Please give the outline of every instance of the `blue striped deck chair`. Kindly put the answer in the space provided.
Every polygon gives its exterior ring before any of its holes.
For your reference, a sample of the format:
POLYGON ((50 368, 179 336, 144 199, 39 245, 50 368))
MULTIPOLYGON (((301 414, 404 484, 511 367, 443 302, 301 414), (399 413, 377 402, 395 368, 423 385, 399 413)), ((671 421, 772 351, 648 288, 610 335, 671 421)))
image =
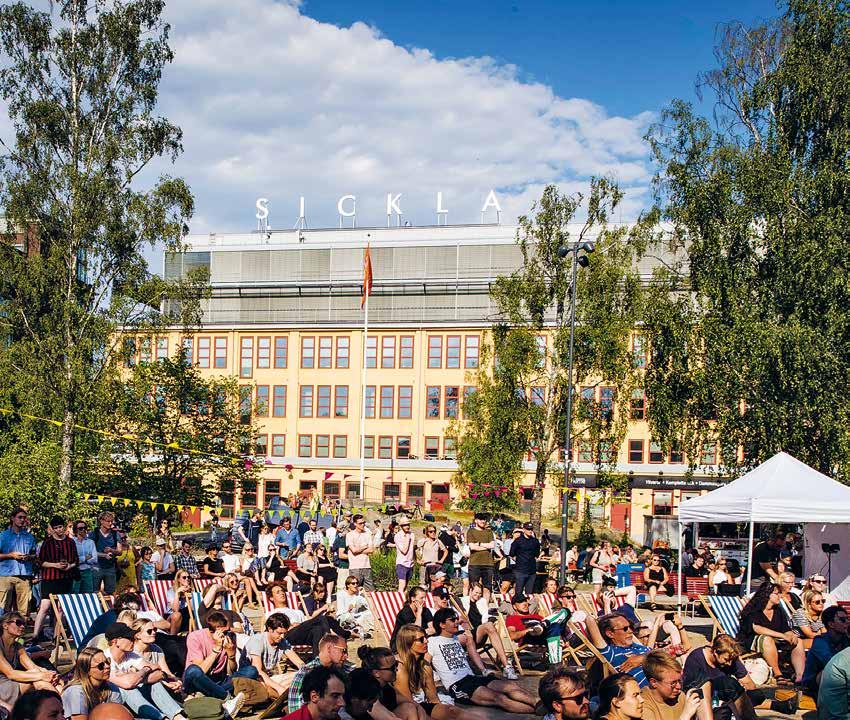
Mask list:
MULTIPOLYGON (((199 609, 206 590, 203 592, 196 590, 192 591, 190 606, 190 630, 202 629, 203 625, 200 620, 199 609)), ((240 613, 246 634, 252 635, 254 632, 253 627, 244 613, 240 613)), ((228 610, 232 610, 232 599, 229 593, 222 599, 222 608, 228 610)))
POLYGON ((745 603, 745 599, 740 597, 713 595, 702 595, 699 600, 714 623, 714 628, 712 639, 717 635, 719 630, 721 634, 726 634, 735 638, 740 628, 740 613, 745 603))
POLYGON ((56 644, 55 651, 58 655, 60 641, 63 642, 70 656, 74 656, 65 627, 70 631, 70 638, 79 652, 81 648, 80 643, 96 619, 109 609, 101 593, 81 593, 79 594, 66 594, 50 595, 50 602, 56 618, 56 644))

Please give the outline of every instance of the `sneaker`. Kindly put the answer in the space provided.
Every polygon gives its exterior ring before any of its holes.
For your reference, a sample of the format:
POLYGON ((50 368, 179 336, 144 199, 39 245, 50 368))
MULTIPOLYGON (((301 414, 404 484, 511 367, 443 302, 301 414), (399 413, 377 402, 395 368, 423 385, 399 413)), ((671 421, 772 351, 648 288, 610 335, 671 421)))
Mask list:
POLYGON ((535 625, 530 629, 528 634, 534 636, 540 636, 544 633, 545 629, 542 625, 535 625))
POLYGON ((503 670, 503 675, 506 679, 511 680, 516 680, 520 677, 518 673, 511 663, 508 663, 503 670))
POLYGON ((222 705, 222 709, 225 713, 225 714, 231 718, 236 718, 246 701, 246 697, 243 692, 239 692, 235 697, 225 701, 222 705))

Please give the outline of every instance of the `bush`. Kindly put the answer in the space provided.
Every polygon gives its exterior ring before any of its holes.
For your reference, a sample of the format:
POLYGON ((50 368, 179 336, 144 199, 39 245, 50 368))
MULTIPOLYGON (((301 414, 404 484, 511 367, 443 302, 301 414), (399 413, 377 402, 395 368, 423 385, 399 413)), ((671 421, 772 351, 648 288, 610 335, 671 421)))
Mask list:
POLYGON ((396 563, 396 554, 395 549, 392 549, 386 553, 379 551, 375 552, 370 556, 370 560, 373 580, 376 590, 383 591, 397 590, 396 563))
POLYGON ((590 512, 590 504, 588 499, 585 499, 585 506, 576 542, 579 548, 584 548, 590 546, 595 546, 596 542, 596 535, 592 524, 590 512))

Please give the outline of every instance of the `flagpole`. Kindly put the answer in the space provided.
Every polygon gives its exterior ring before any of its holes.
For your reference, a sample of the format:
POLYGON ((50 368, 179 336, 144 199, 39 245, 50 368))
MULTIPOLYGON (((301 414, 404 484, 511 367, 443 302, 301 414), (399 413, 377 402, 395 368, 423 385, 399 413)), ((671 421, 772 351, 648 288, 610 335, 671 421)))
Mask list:
POLYGON ((366 392, 367 370, 368 336, 369 292, 365 293, 363 337, 362 365, 361 374, 361 407, 360 430, 360 499, 365 500, 365 431, 366 409, 366 392))

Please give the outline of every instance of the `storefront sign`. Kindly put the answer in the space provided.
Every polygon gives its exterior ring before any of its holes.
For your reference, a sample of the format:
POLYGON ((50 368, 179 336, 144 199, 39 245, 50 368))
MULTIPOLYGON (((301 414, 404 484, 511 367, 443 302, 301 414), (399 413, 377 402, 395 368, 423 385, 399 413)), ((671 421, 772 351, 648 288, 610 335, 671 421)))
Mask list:
POLYGON ((635 475, 630 478, 629 484, 632 489, 671 490, 713 490, 726 484, 725 480, 719 478, 705 477, 684 477, 635 475))

